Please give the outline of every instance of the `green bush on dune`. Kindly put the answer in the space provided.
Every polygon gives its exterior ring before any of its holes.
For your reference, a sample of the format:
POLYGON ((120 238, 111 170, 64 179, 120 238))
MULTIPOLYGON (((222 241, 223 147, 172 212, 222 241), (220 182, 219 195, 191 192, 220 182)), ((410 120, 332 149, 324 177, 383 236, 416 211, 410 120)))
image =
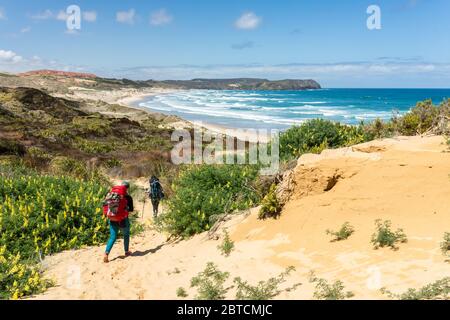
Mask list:
POLYGON ((73 178, 59 176, 40 175, 22 167, 15 168, 0 166, 0 298, 17 298, 39 292, 45 289, 49 284, 48 280, 43 279, 37 264, 40 256, 88 245, 104 244, 108 236, 107 222, 101 213, 99 207, 107 189, 95 180, 85 181, 73 178))
POLYGON ((194 298, 197 300, 224 300, 228 289, 224 287, 225 282, 229 277, 229 272, 221 272, 214 263, 208 262, 206 267, 204 271, 200 272, 197 276, 191 279, 191 288, 197 288, 197 296, 194 298))
POLYGON ((276 193, 276 185, 272 184, 269 191, 265 196, 261 202, 261 209, 260 207, 258 218, 261 219, 272 218, 276 218, 280 215, 282 208, 282 207, 278 200, 276 193))
POLYGON ((246 209, 253 206, 258 203, 261 199, 257 190, 255 187, 259 171, 256 166, 238 165, 201 165, 199 166, 191 166, 183 169, 173 183, 173 195, 168 201, 168 210, 166 214, 161 216, 157 223, 164 230, 174 235, 187 237, 208 230, 211 226, 211 220, 214 216, 233 211, 246 209))
POLYGON ((417 289, 411 288, 405 292, 400 294, 395 294, 385 288, 380 289, 382 294, 386 294, 389 298, 393 299, 402 300, 450 300, 450 277, 446 277, 441 279, 417 289))
POLYGON ((337 148, 356 144, 380 138, 391 137, 395 135, 404 135, 409 136, 431 132, 438 134, 450 134, 450 99, 443 102, 438 106, 434 105, 431 100, 426 100, 422 102, 418 102, 410 111, 402 116, 393 116, 390 120, 386 121, 378 119, 368 123, 363 122, 356 126, 350 126, 327 120, 319 119, 315 119, 307 121, 299 126, 294 126, 284 132, 280 135, 280 155, 281 159, 286 160, 297 158, 305 153, 319 153, 327 148, 337 148))
POLYGON ((288 160, 293 158, 297 158, 303 154, 312 152, 319 153, 324 149, 329 148, 333 148, 360 143, 366 140, 362 127, 345 125, 327 120, 319 119, 312 119, 298 126, 294 126, 280 135, 280 155, 281 159, 288 160))
POLYGON ((407 237, 402 228, 400 228, 395 231, 391 231, 391 221, 389 220, 384 221, 380 219, 375 220, 376 228, 376 232, 372 235, 371 239, 371 243, 372 243, 375 249, 385 247, 389 247, 394 250, 398 250, 397 243, 407 243, 407 237))

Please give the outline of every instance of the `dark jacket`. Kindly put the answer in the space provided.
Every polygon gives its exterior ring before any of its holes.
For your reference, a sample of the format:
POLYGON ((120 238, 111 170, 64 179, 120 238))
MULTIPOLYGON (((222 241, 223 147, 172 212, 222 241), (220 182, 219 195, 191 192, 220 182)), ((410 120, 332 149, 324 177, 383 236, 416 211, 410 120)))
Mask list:
POLYGON ((125 198, 127 201, 127 211, 129 212, 133 212, 134 210, 133 198, 129 195, 127 194, 125 197, 125 198))
POLYGON ((149 197, 153 200, 158 200, 158 201, 164 198, 164 192, 162 186, 159 181, 159 179, 158 179, 153 178, 149 180, 150 187, 149 192, 149 197), (157 190, 156 192, 153 192, 152 184, 153 185, 155 185, 157 190))

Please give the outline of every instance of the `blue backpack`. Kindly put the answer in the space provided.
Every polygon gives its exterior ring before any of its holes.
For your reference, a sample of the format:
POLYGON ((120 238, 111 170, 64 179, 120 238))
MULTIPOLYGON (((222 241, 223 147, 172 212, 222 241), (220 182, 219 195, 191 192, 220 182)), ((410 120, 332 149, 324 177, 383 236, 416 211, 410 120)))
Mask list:
POLYGON ((165 197, 160 183, 158 180, 154 180, 150 182, 150 195, 151 199, 159 200, 165 197))

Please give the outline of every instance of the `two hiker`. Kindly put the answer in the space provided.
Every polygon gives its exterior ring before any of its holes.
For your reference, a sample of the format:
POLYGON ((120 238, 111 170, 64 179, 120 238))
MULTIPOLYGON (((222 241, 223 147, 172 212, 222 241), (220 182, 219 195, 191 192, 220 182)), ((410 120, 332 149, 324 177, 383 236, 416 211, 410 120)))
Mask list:
MULTIPOLYGON (((109 219, 110 235, 106 248, 103 261, 108 264, 109 260, 109 254, 118 236, 119 230, 122 231, 124 239, 124 250, 127 257, 131 255, 131 251, 129 250, 130 234, 130 230, 129 213, 134 211, 133 199, 128 192, 130 185, 128 181, 123 181, 120 186, 114 186, 104 199, 103 206, 103 214, 109 219)), ((156 219, 158 212, 159 201, 164 198, 164 193, 158 178, 153 175, 149 181, 150 185, 149 194, 153 208, 153 215, 156 219)))

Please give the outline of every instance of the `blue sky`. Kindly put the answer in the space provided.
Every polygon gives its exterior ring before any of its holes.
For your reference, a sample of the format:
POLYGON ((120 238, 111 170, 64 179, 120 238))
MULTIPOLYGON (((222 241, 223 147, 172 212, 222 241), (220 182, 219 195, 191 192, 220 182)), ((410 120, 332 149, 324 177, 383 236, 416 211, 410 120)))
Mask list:
POLYGON ((196 77, 263 77, 271 79, 294 78, 314 78, 327 87, 450 87, 450 0, 319 0, 315 1, 297 0, 213 0, 83 1, 46 0, 42 1, 22 0, 0 1, 0 70, 11 72, 45 68, 93 72, 101 76, 138 79, 188 79, 196 77), (68 32, 64 12, 72 4, 79 5, 82 13, 81 29, 74 32, 68 32), (368 5, 377 4, 381 10, 381 30, 369 30, 366 25, 368 5))

